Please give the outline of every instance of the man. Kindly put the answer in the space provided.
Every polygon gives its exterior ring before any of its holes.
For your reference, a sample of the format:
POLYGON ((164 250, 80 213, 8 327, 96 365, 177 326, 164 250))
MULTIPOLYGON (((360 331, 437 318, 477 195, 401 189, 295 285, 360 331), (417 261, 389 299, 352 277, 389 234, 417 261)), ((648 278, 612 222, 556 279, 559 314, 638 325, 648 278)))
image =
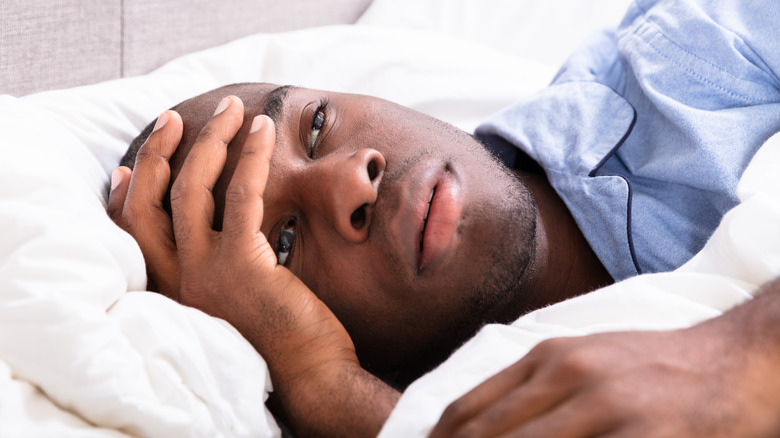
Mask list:
MULTIPOLYGON (((440 360, 487 321, 509 322, 527 311, 612 282, 543 176, 521 171, 521 180, 499 163, 474 138, 442 122, 380 99, 265 84, 240 84, 217 89, 176 106, 186 123, 181 145, 171 162, 173 180, 220 97, 230 93, 240 97, 245 107, 244 124, 229 149, 227 166, 215 186, 215 226, 219 229, 224 208, 224 194, 241 150, 240 145, 254 114, 268 114, 275 123, 276 148, 264 197, 263 229, 280 264, 288 267, 336 314, 356 344, 361 361, 378 371, 419 368, 440 360), (558 275, 565 265, 571 276, 558 275)), ((142 135, 128 154, 127 165, 147 135, 142 135)))
MULTIPOLYGON (((376 100, 298 89, 243 85, 210 93, 176 107, 162 116, 139 154, 129 187, 126 169, 119 171, 109 204, 112 216, 138 239, 160 291, 232 322, 268 360, 281 409, 302 432, 375 434, 398 395, 363 369, 355 357, 379 370, 412 364, 418 369, 438 361, 485 322, 513 320, 524 312, 598 287, 615 278, 674 268, 699 249, 725 212, 735 204, 734 186, 754 151, 780 127, 777 39, 762 35, 780 14, 774 3, 759 7, 731 1, 697 3, 640 1, 630 10, 617 36, 602 36, 572 58, 548 90, 487 122, 478 133, 519 170, 519 181, 505 172, 469 137, 411 111, 376 100), (162 208, 169 177, 167 160, 181 140, 170 163, 172 224, 162 208), (218 107, 210 121, 204 107, 218 107)), ((446 436, 460 426, 463 432, 551 431, 550 426, 575 428, 575 433, 649 433, 648 413, 661 412, 676 435, 777 433, 775 383, 759 384, 776 359, 776 336, 765 335, 741 353, 738 366, 731 362, 721 370, 742 388, 717 399, 723 406, 719 411, 663 412, 663 392, 649 395, 633 409, 598 409, 616 403, 613 369, 638 378, 621 380, 639 387, 650 374, 662 385, 699 384, 686 393, 689 408, 710 400, 709 383, 677 377, 682 372, 652 372, 665 361, 654 353, 666 347, 693 371, 730 357, 725 346, 755 335, 757 327, 777 327, 778 286, 774 283, 756 301, 691 330, 661 334, 619 334, 545 345, 453 405, 435 432, 446 436), (553 364, 582 345, 593 346, 604 366, 570 374, 571 366, 553 364), (619 354, 631 343, 647 346, 629 360, 619 354), (707 346, 691 359, 689 348, 707 346)))

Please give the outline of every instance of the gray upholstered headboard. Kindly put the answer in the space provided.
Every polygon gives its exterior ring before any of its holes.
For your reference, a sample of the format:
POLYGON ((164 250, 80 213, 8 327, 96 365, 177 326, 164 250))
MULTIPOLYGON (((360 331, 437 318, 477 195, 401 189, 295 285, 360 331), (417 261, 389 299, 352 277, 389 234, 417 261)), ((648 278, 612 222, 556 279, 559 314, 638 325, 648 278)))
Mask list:
POLYGON ((0 4, 0 93, 18 96, 49 89, 69 87, 146 73, 178 56, 224 43, 243 36, 261 32, 276 32, 330 24, 353 23, 365 10, 372 0, 54 0, 3 0, 0 4))

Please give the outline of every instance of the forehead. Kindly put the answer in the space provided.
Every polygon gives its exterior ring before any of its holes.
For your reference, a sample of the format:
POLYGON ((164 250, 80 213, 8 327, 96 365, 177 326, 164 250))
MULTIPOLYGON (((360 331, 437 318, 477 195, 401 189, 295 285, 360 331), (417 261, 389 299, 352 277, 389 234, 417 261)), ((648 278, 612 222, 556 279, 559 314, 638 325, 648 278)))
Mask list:
POLYGON ((244 104, 246 112, 254 115, 268 111, 272 112, 281 110, 292 101, 318 96, 339 101, 347 101, 357 104, 370 105, 363 110, 372 109, 404 108, 399 105, 372 96, 306 88, 289 85, 280 85, 268 83, 245 83, 229 85, 212 90, 187 100, 174 107, 182 116, 184 121, 196 126, 205 124, 214 109, 222 98, 228 95, 237 95, 244 104))
MULTIPOLYGON (((448 130, 440 130, 443 123, 403 106, 372 96, 312 89, 266 83, 245 83, 230 85, 215 89, 185 101, 174 107, 181 115, 185 127, 180 144, 171 161, 172 177, 175 178, 201 130, 209 120, 221 99, 228 95, 236 95, 243 101, 245 109, 244 125, 231 143, 243 143, 254 115, 268 112, 277 125, 277 143, 293 140, 300 131, 294 128, 305 127, 301 114, 306 105, 323 100, 329 101, 330 112, 327 117, 333 133, 331 137, 334 143, 346 142, 354 146, 360 144, 364 147, 373 147, 397 154, 423 145, 427 147, 448 137, 440 135, 448 130)), ((227 169, 233 165, 229 157, 227 169)), ((230 148, 232 152, 241 148, 230 148)))
POLYGON ((220 100, 230 94, 238 96, 244 104, 245 110, 244 126, 235 138, 235 142, 242 142, 254 115, 266 113, 275 121, 278 135, 282 130, 292 130, 302 122, 301 114, 306 105, 324 100, 329 102, 328 122, 339 140, 354 140, 367 143, 363 147, 377 147, 379 142, 395 150, 421 147, 431 147, 438 143, 452 144, 454 139, 452 134, 457 130, 460 135, 464 133, 444 123, 406 107, 372 96, 311 89, 266 83, 244 83, 218 88, 183 102, 175 108, 181 114, 184 124, 182 140, 172 162, 175 167, 180 166, 203 126, 207 123, 220 100))
POLYGON ((255 115, 263 113, 269 115, 277 125, 277 131, 283 125, 295 124, 300 118, 301 111, 305 105, 322 100, 327 100, 331 108, 331 121, 338 120, 340 125, 349 125, 349 131, 359 130, 363 134, 375 137, 391 136, 399 139, 408 135, 427 137, 437 131, 440 136, 443 123, 401 105, 376 97, 358 94, 345 93, 266 83, 247 83, 231 85, 212 90, 182 103, 174 109, 180 112, 185 125, 182 145, 187 149, 210 118, 219 101, 224 97, 231 94, 238 96, 245 105, 245 125, 251 124, 251 120, 255 115))

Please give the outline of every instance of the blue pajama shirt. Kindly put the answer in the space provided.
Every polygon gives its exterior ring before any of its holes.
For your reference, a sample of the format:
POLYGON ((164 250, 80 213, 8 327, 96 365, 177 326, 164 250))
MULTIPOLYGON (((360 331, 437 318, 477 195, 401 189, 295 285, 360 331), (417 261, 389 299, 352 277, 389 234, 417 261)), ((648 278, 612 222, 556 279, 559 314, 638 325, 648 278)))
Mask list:
POLYGON ((617 281, 641 273, 669 271, 683 264, 703 247, 725 213, 739 202, 735 193, 738 180, 755 153, 770 136, 780 130, 780 0, 635 0, 617 29, 598 33, 568 59, 548 88, 498 113, 477 128, 476 135, 492 147, 509 166, 518 166, 530 158, 540 165, 603 264, 617 281))

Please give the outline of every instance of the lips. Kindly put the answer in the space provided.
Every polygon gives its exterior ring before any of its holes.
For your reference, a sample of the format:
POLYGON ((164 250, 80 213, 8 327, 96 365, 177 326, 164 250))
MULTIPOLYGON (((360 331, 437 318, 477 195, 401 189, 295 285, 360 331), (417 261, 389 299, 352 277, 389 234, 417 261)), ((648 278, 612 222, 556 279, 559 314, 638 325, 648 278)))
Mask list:
POLYGON ((423 218, 423 222, 422 229, 420 235, 420 250, 422 250, 423 244, 423 238, 428 218, 430 211, 431 205, 435 192, 436 188, 434 187, 431 191, 428 201, 427 207, 423 218))
POLYGON ((452 172, 445 170, 437 184, 432 188, 425 208, 420 229, 420 249, 418 267, 418 273, 434 267, 453 255, 456 244, 457 231, 459 226, 463 207, 461 186, 452 172))
POLYGON ((460 241, 459 227, 463 205, 463 190, 456 170, 437 159, 432 158, 412 163, 403 168, 383 177, 384 184, 394 184, 393 190, 386 192, 385 198, 380 198, 375 212, 384 210, 391 212, 384 221, 376 221, 384 225, 375 229, 388 232, 384 240, 389 252, 396 253, 395 261, 404 261, 409 268, 410 280, 428 272, 435 272, 438 267, 446 265, 456 254, 457 245, 460 241))

